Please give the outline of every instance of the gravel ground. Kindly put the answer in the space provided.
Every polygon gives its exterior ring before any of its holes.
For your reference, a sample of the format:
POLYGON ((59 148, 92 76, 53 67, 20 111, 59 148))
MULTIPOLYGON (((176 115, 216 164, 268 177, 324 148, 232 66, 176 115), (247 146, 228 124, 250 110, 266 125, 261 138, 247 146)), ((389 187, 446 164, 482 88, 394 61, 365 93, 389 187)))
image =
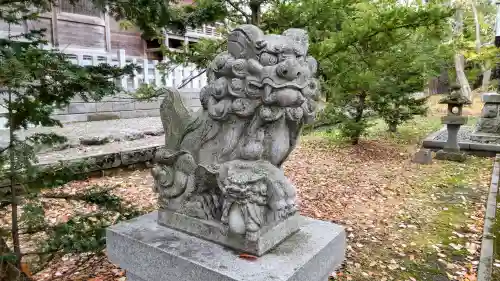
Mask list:
MULTIPOLYGON (((150 136, 157 136, 163 134, 163 128, 159 117, 149 117, 145 118, 126 119, 73 123, 67 124, 63 127, 46 127, 32 128, 18 132, 18 137, 22 139, 36 133, 48 133, 52 132, 67 137, 68 141, 64 148, 71 147, 77 147, 81 145, 81 139, 88 140, 100 140, 107 139, 103 142, 127 141, 141 139, 150 136)), ((9 140, 8 130, 0 130, 0 147, 5 147, 9 140)))
POLYGON ((144 147, 151 147, 164 145, 164 136, 146 136, 143 138, 129 141, 113 142, 101 145, 72 147, 62 150, 43 153, 38 156, 40 163, 55 163, 59 161, 63 161, 68 160, 95 155, 103 155, 136 149, 144 147))
MULTIPOLYGON (((458 141, 461 142, 472 142, 470 138, 470 136, 474 129, 474 127, 468 126, 462 126, 459 131, 458 136, 458 141)), ((437 136, 436 136, 434 140, 443 141, 447 141, 447 132, 448 131, 444 130, 437 136)))

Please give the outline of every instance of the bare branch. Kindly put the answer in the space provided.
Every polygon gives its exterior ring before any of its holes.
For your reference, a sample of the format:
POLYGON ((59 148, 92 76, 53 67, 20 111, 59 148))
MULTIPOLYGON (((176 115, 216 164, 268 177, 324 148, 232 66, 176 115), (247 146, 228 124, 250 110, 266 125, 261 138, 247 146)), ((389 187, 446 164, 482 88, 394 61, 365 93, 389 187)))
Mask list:
POLYGON ((205 69, 201 71, 195 75, 191 75, 191 76, 183 80, 182 84, 177 87, 177 89, 180 89, 184 87, 188 84, 193 80, 200 76, 207 71, 205 70, 207 69, 205 69))
POLYGON ((241 7, 237 6, 239 5, 235 3, 230 0, 225 0, 227 3, 237 11, 242 14, 245 18, 247 22, 250 22, 250 18, 251 18, 249 14, 242 10, 241 7))
POLYGON ((0 148, 0 154, 1 154, 6 151, 6 150, 10 148, 10 145, 7 146, 2 148, 0 148))

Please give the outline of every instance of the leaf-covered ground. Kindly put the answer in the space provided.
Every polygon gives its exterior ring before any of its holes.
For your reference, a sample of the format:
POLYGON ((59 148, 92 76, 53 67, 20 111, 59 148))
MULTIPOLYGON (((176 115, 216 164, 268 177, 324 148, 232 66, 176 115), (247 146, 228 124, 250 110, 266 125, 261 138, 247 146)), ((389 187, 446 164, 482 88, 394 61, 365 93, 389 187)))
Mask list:
MULTIPOLYGON (((427 166, 416 165, 410 161, 417 142, 430 132, 441 126, 436 117, 419 119, 404 126, 397 135, 387 134, 377 129, 372 130, 369 136, 356 147, 339 143, 334 133, 316 133, 305 137, 285 165, 285 173, 297 186, 302 211, 304 215, 345 225, 348 232, 347 261, 342 271, 335 275, 337 280, 475 280, 475 269, 478 259, 485 199, 490 178, 492 159, 471 157, 466 163, 435 162, 427 166)), ((149 211, 155 208, 155 195, 151 192, 152 179, 147 169, 132 171, 123 171, 113 175, 67 184, 64 188, 70 191, 76 191, 96 185, 117 187, 113 192, 128 202, 149 211)), ((107 261, 104 255, 95 257, 69 255, 33 277, 37 280, 125 280, 124 272, 107 261), (79 260, 79 267, 73 266, 79 260)), ((76 206, 60 200, 53 200, 44 205, 49 215, 48 220, 66 220, 76 212, 92 212, 92 206, 76 206)))
POLYGON ((412 143, 428 133, 429 129, 441 126, 435 117, 418 120, 401 129, 401 133, 394 136, 381 131, 373 131, 367 138, 376 140, 366 141, 357 147, 343 147, 331 142, 321 141, 306 142, 293 157, 297 162, 290 161, 285 170, 298 187, 304 214, 326 220, 331 220, 346 226, 349 235, 346 268, 335 276, 339 280, 474 280, 479 257, 484 207, 492 170, 492 159, 470 157, 466 163, 458 163, 434 161, 433 165, 423 166, 411 163, 410 158, 415 147, 412 143), (296 171, 299 166, 305 173, 296 171))

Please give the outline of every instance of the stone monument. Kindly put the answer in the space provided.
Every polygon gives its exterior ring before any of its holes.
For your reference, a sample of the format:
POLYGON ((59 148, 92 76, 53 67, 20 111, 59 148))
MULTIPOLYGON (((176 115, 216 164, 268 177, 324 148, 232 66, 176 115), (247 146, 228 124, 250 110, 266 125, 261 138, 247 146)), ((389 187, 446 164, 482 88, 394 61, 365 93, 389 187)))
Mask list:
POLYGON ((486 93, 482 95, 482 100, 484 104, 481 115, 477 123, 474 132, 470 135, 471 140, 476 142, 485 143, 500 144, 500 116, 499 112, 500 100, 500 94, 494 93, 486 93))
POLYGON ((458 133, 461 126, 467 123, 467 117, 462 116, 462 112, 464 104, 471 104, 470 100, 461 94, 459 86, 452 86, 450 94, 440 100, 439 104, 447 104, 447 115, 442 117, 442 123, 446 124, 448 137, 444 148, 436 153, 436 159, 443 160, 447 160, 461 162, 465 161, 466 157, 465 153, 461 152, 458 142, 458 133))
POLYGON ((165 129, 165 147, 155 153, 156 166, 152 170, 155 191, 159 193, 159 211, 112 227, 107 232, 107 248, 110 259, 127 270, 128 278, 134 281, 269 280, 326 281, 329 274, 343 261, 345 253, 345 232, 340 226, 299 216, 295 187, 284 175, 281 166, 295 147, 303 125, 312 121, 319 96, 319 82, 314 78, 317 68, 316 60, 308 55, 308 36, 304 30, 290 29, 279 35, 266 35, 255 25, 241 25, 228 35, 228 51, 217 55, 207 69, 209 84, 200 91, 202 109, 192 114, 184 106, 177 90, 169 89, 160 109, 162 122, 165 129))

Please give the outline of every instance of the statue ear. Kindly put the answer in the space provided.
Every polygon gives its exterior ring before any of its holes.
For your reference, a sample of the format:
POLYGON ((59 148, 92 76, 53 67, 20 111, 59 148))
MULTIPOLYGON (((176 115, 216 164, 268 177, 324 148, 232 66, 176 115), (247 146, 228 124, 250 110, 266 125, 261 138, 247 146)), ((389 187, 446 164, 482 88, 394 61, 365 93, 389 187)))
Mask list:
POLYGON ((284 31, 282 35, 287 37, 291 39, 302 49, 301 51, 305 54, 307 53, 308 47, 308 36, 307 31, 303 29, 292 28, 284 31))
POLYGON ((311 75, 315 75, 317 71, 318 65, 317 61, 312 57, 310 56, 309 55, 306 59, 307 64, 309 69, 311 73, 311 75))
POLYGON ((247 59, 251 58, 255 58, 257 53, 256 49, 262 44, 262 38, 265 34, 259 28, 253 25, 241 25, 235 29, 229 34, 228 39, 228 51, 235 59, 243 58, 247 59))

